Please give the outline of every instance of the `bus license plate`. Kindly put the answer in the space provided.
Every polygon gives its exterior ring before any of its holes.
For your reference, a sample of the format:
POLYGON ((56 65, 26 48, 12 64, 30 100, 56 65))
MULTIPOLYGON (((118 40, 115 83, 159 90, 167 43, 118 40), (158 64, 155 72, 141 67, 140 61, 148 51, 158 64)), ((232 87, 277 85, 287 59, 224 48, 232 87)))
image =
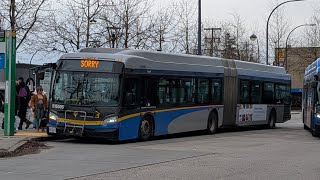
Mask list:
POLYGON ((54 127, 49 127, 49 133, 56 133, 56 128, 54 127))

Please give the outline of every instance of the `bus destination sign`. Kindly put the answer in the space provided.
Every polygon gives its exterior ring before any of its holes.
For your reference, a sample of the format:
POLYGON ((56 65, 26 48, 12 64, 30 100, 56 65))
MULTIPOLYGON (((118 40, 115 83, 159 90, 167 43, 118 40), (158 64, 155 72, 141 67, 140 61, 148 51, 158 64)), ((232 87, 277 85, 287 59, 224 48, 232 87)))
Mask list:
POLYGON ((98 69, 99 67, 99 63, 101 63, 97 60, 91 59, 82 59, 80 62, 80 67, 83 68, 98 69))

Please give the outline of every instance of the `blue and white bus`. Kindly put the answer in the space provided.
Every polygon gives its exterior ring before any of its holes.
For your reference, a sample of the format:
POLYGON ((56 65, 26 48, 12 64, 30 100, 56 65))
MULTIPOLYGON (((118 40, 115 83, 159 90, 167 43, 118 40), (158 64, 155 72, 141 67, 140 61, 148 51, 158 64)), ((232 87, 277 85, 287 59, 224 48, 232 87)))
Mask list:
POLYGON ((302 107, 304 128, 310 130, 313 136, 319 136, 320 134, 320 85, 319 81, 320 71, 320 58, 319 58, 307 67, 305 71, 302 98, 302 107))
POLYGON ((50 118, 47 130, 49 135, 86 136, 93 137, 101 137, 120 141, 132 139, 138 139, 147 140, 154 136, 201 130, 205 130, 212 135, 219 128, 258 125, 264 125, 270 128, 274 128, 276 123, 282 123, 290 119, 290 89, 291 79, 284 68, 235 60, 230 60, 218 58, 138 50, 87 48, 75 53, 64 54, 58 61, 55 66, 50 94, 50 118))

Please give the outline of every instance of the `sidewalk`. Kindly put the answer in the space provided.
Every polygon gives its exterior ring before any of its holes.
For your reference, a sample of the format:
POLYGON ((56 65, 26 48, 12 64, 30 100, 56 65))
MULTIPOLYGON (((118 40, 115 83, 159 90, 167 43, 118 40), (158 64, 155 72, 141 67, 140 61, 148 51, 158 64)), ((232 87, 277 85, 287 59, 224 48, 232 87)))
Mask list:
MULTIPOLYGON (((17 131, 16 132, 14 135, 15 136, 4 136, 4 132, 3 129, 0 128, 0 158, 3 157, 5 157, 13 154, 21 147, 25 145, 33 140, 38 140, 36 139, 45 138, 49 136, 45 133, 40 132, 36 132, 36 130, 32 128, 32 124, 30 127, 31 129, 25 129, 25 124, 23 127, 23 130, 17 131)), ((0 113, 0 125, 1 125, 3 117, 3 114, 0 113)))
POLYGON ((291 110, 291 114, 299 114, 303 112, 300 110, 291 110))

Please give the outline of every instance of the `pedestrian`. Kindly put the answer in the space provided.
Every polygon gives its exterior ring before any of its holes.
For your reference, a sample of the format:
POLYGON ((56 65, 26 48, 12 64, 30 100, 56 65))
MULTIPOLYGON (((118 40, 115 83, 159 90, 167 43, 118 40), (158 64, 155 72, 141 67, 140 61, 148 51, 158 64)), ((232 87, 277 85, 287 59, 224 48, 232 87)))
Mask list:
POLYGON ((47 98, 45 94, 43 94, 43 88, 40 86, 36 88, 36 90, 37 94, 32 96, 31 99, 31 107, 34 114, 34 122, 36 126, 37 131, 39 132, 39 128, 43 129, 42 130, 43 133, 44 131, 44 126, 40 126, 41 121, 45 116, 48 109, 48 102, 47 98))
POLYGON ((19 122, 18 130, 22 130, 23 123, 26 123, 26 129, 28 129, 31 123, 26 117, 26 115, 28 107, 28 102, 30 101, 31 97, 31 93, 28 87, 25 83, 23 78, 21 77, 19 77, 17 81, 17 89, 16 87, 17 97, 18 107, 18 111, 17 115, 20 119, 20 124, 19 122))
MULTIPOLYGON (((18 108, 20 106, 19 104, 20 102, 18 96, 17 98, 17 94, 16 93, 15 104, 15 112, 14 110, 15 116, 15 122, 14 124, 15 134, 17 129, 18 131, 17 124, 16 119, 17 119, 16 117, 19 111, 18 108)), ((4 96, 5 97, 4 93, 0 91, 0 104, 3 104, 1 105, 0 106, 0 112, 4 114, 4 104, 5 100, 4 96)), ((2 127, 0 128, 4 129, 5 123, 3 118, 2 125, 1 125, 2 127)), ((19 83, 17 80, 16 83, 16 87, 17 87, 19 83)))

